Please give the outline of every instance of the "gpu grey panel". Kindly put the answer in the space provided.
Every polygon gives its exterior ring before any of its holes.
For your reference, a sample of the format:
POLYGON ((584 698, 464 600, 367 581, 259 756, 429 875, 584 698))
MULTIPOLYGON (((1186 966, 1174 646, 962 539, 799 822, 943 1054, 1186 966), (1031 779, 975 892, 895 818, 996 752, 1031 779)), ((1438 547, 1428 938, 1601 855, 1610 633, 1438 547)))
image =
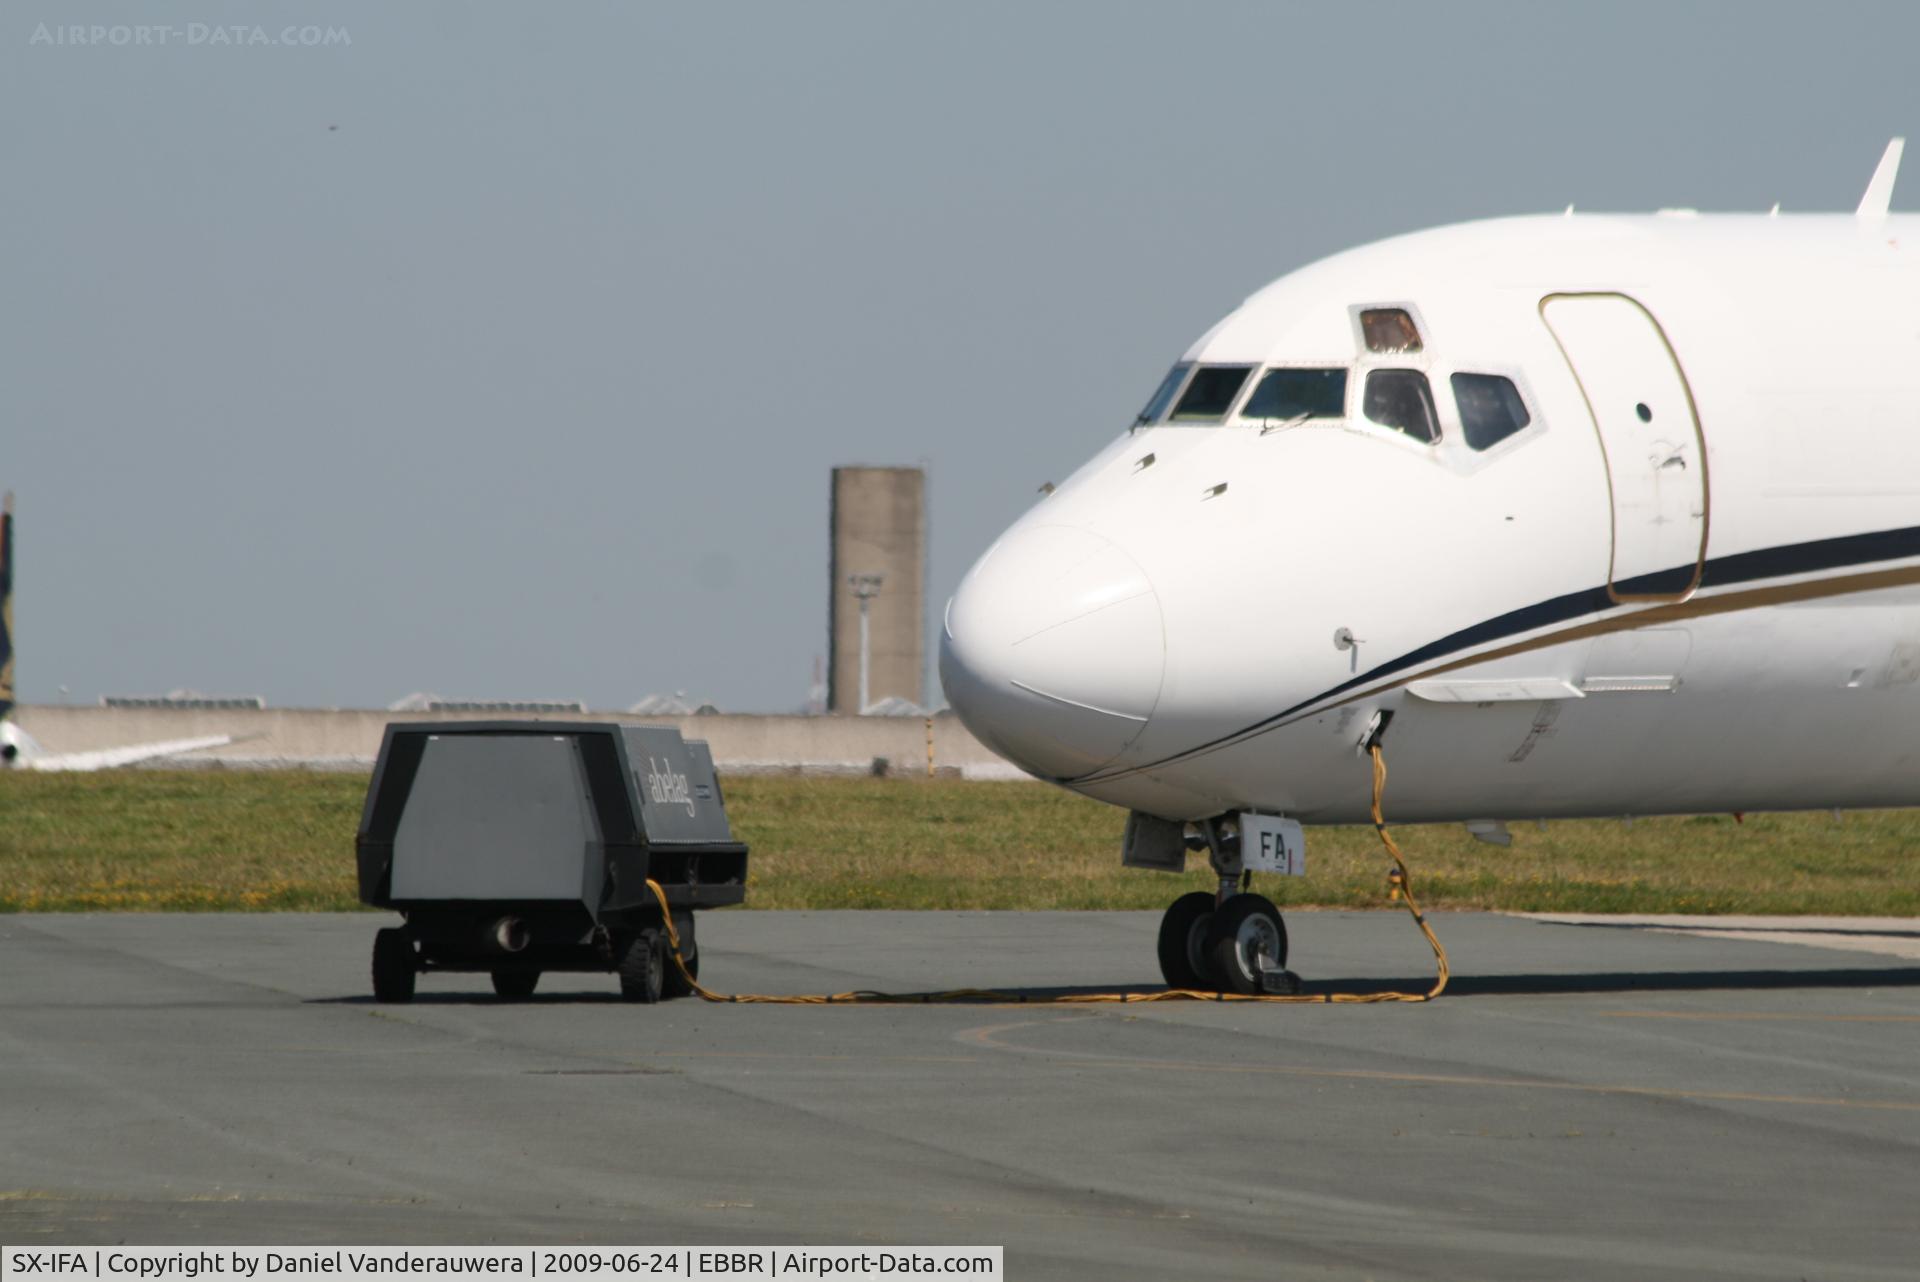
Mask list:
POLYGON ((579 900, 586 880, 589 848, 600 841, 584 775, 572 738, 555 736, 439 735, 428 738, 395 838, 391 890, 393 900, 579 900))
POLYGON ((639 799, 646 838, 649 842, 724 842, 732 840, 715 780, 711 757, 704 743, 687 743, 673 727, 622 726, 639 799))

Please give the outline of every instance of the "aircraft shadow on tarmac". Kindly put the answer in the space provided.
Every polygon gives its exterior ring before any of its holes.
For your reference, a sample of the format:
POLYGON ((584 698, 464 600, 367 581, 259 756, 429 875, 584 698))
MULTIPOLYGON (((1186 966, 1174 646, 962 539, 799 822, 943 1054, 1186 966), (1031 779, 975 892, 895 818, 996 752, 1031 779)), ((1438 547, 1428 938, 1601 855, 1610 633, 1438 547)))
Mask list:
MULTIPOLYGON (((1441 1000, 1459 997, 1606 993, 1870 988, 1883 987, 1920 987, 1920 967, 1863 967, 1840 969, 1808 969, 1524 974, 1452 975, 1441 1000)), ((1433 982, 1429 976, 1393 978, 1359 977, 1302 980, 1300 992, 1307 997, 1335 993, 1428 992, 1433 982)), ((1149 995, 1163 990, 1150 985, 1006 988, 1005 995, 1016 1000, 1043 1001, 1048 997, 1110 992, 1149 995)))
MULTIPOLYGON (((422 989, 405 1004, 414 1006, 465 1005, 497 1006, 502 1005, 588 1004, 625 1005, 617 992, 567 991, 552 993, 536 993, 528 997, 509 999, 484 991, 457 991, 435 992, 422 989)), ((369 993, 303 999, 305 1005, 382 1005, 369 993)))
MULTIPOLYGON (((1819 969, 1599 972, 1552 974, 1453 975, 1443 998, 1657 992, 1815 990, 1920 987, 1920 967, 1895 966, 1819 969)), ((420 992, 413 999, 414 1005, 465 1005, 622 1004, 617 992, 578 992, 540 993, 510 1002, 490 993, 472 991, 420 992)), ((1104 985, 1000 988, 988 995, 940 1004, 1015 1004, 1108 993, 1146 997, 1164 990, 1155 985, 1104 985)), ((1375 977, 1302 980, 1301 993, 1308 997, 1333 993, 1426 992, 1431 986, 1431 976, 1385 979, 1375 977)), ((308 1004, 374 1005, 371 994, 306 999, 308 1004)), ((913 994, 903 994, 902 1004, 916 1004, 913 994)))

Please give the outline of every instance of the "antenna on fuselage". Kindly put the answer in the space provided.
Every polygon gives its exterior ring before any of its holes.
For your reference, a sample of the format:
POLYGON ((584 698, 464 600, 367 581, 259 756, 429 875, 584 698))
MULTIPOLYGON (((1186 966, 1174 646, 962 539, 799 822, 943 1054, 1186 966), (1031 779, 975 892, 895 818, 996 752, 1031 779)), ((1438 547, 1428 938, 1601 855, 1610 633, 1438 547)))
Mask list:
POLYGON ((1856 211, 1859 218, 1884 218, 1889 212, 1891 198, 1904 148, 1904 137, 1895 137, 1890 140, 1856 211))

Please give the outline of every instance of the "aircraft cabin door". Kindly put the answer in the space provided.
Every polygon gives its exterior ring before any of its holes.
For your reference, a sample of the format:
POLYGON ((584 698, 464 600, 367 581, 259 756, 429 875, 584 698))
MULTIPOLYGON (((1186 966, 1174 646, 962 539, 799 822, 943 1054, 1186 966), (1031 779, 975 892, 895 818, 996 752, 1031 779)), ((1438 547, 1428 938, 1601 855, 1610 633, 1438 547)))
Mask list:
POLYGON ((1709 495, 1704 443, 1692 395, 1679 360, 1656 318, 1637 301, 1619 293, 1549 295, 1540 308, 1582 390, 1603 448, 1611 498, 1613 529, 1609 591, 1614 600, 1677 600, 1690 594, 1698 584, 1705 555, 1709 495))

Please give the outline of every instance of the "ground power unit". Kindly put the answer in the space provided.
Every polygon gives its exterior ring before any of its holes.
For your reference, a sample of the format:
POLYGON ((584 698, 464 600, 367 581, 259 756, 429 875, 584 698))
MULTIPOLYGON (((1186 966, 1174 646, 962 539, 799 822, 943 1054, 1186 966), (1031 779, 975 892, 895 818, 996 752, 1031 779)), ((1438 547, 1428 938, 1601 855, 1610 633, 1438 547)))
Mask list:
POLYGON ((376 933, 372 969, 374 995, 381 1001, 409 1001, 423 971, 487 972, 502 998, 528 998, 545 971, 593 971, 617 974, 625 999, 648 1003, 689 991, 666 952, 666 922, 648 880, 663 887, 689 971, 699 969, 694 910, 743 902, 749 850, 733 838, 708 745, 662 726, 538 721, 391 723, 386 730, 356 838, 359 892, 364 903, 401 912, 405 923, 376 933))

